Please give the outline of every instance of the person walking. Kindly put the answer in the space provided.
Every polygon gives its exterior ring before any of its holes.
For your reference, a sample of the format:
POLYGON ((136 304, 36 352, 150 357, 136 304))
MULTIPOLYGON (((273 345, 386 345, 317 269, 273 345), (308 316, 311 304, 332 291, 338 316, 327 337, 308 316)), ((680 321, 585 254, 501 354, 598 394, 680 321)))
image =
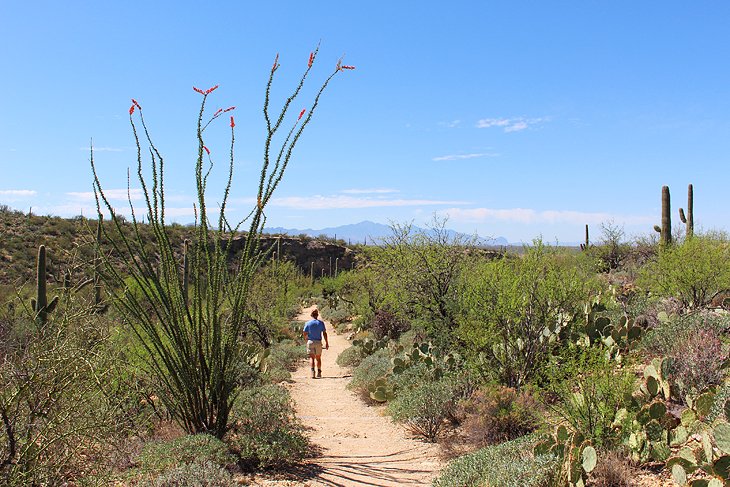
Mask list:
POLYGON ((306 342, 306 346, 311 362, 311 378, 322 378, 321 364, 322 344, 322 337, 324 337, 325 344, 324 348, 329 349, 328 338, 324 322, 318 319, 319 311, 315 308, 311 313, 312 320, 306 322, 303 329, 303 335, 306 342), (315 360, 317 367, 317 373, 315 376, 315 360))

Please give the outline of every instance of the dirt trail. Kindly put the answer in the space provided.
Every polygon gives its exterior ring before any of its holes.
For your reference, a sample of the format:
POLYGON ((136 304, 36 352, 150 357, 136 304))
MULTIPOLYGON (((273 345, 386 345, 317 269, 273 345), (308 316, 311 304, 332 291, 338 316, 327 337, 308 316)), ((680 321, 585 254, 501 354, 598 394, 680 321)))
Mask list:
MULTIPOLYGON (((382 407, 365 405, 357 395, 345 388, 350 380, 348 370, 340 367, 336 363, 337 356, 350 345, 344 336, 338 335, 332 326, 325 321, 328 331, 330 350, 323 350, 322 379, 311 379, 309 361, 303 364, 292 374, 293 382, 289 386, 297 408, 297 416, 309 429, 308 433, 312 443, 319 451, 319 455, 307 461, 301 470, 301 477, 295 481, 261 481, 260 485, 289 485, 342 487, 359 486, 377 487, 400 486, 428 486, 441 467, 437 446, 412 439, 403 428, 391 422, 390 418, 384 415, 382 407)), ((313 308, 306 308, 298 318, 303 321, 311 319, 309 315, 313 308)))

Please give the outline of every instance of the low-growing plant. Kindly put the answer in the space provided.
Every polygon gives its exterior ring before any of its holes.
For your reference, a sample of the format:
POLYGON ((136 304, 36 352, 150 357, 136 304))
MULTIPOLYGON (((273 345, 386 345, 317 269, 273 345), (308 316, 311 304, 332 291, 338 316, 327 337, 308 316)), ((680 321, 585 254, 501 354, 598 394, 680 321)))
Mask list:
POLYGON ((610 451, 602 452, 595 468, 592 472, 590 485, 597 487, 631 487, 635 485, 635 473, 632 469, 629 460, 624 457, 617 452, 608 450, 610 451))
POLYGON ((477 446, 482 447, 507 441, 523 436, 536 430, 540 423, 540 407, 536 400, 526 391, 517 392, 513 389, 502 386, 496 386, 479 389, 469 398, 461 403, 459 416, 463 418, 462 423, 463 429, 469 441, 477 446))
POLYGON ((723 365, 727 357, 720 340, 716 333, 712 329, 701 330, 684 341, 678 343, 672 354, 673 360, 671 370, 672 379, 676 382, 679 393, 682 399, 686 401, 689 396, 695 396, 712 386, 719 384, 724 376, 723 365))
POLYGON ((397 340, 402 334, 410 329, 410 324, 406 321, 395 314, 385 310, 378 310, 372 320, 371 319, 370 327, 376 339, 380 339, 385 338, 397 340))
POLYGON ((216 463, 209 461, 196 461, 192 463, 185 463, 177 466, 161 474, 149 482, 141 482, 141 485, 153 487, 228 487, 234 484, 233 478, 230 472, 216 463))
POLYGON ((403 423, 412 433, 432 442, 437 440, 447 418, 455 415, 456 402, 459 386, 454 377, 446 376, 438 380, 426 382, 417 388, 399 390, 396 396, 388 405, 388 410, 395 420, 403 423))
POLYGON ((560 463, 555 456, 549 454, 545 455, 534 456, 532 450, 538 438, 534 435, 529 435, 517 439, 484 448, 456 459, 447 465, 433 483, 433 487, 464 487, 487 486, 514 487, 551 487, 555 485, 560 471, 560 463))
POLYGON ((353 370, 353 377, 348 387, 354 390, 358 390, 364 392, 379 379, 383 378, 392 372, 392 364, 390 358, 390 354, 387 349, 381 348, 361 361, 360 365, 353 370))
POLYGON ((243 464, 249 467, 268 467, 293 463, 302 459, 306 452, 308 443, 303 431, 303 427, 295 417, 293 404, 288 391, 281 387, 272 384, 245 389, 239 397, 233 410, 233 424, 225 439, 230 446, 237 454, 243 464))
POLYGON ((202 433, 194 435, 187 435, 168 441, 155 441, 147 443, 144 447, 138 459, 139 472, 145 476, 154 478, 160 474, 172 470, 181 465, 209 462, 222 467, 235 465, 236 459, 228 450, 227 445, 222 441, 209 434, 202 433))
POLYGON ((264 378, 274 383, 289 380, 291 377, 291 372, 295 369, 298 362, 307 357, 307 355, 305 347, 292 340, 283 340, 272 345, 269 349, 269 354, 265 361, 265 367, 264 378))

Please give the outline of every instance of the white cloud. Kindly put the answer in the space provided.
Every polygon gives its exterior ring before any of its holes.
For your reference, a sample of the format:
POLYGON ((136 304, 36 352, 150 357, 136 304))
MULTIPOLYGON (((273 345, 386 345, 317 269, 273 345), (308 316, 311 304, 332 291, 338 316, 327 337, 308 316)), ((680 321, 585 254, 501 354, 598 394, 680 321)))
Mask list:
POLYGON ((400 191, 395 189, 381 188, 375 188, 371 189, 346 189, 339 192, 346 194, 382 194, 397 193, 400 191))
POLYGON ((436 161, 450 161, 471 159, 475 158, 490 157, 496 157, 499 155, 495 153, 472 153, 470 154, 462 154, 448 155, 435 157, 431 160, 436 161))
MULTIPOLYGON (((119 200, 128 201, 128 195, 133 200, 141 200, 143 197, 143 193, 141 188, 134 188, 129 190, 129 195, 127 189, 105 189, 104 193, 108 200, 119 200)), ((66 195, 76 200, 91 201, 95 198, 93 190, 88 192, 67 192, 66 195)))
POLYGON ((35 196, 38 192, 34 190, 0 190, 0 197, 17 198, 23 198, 35 196))
POLYGON ((362 208, 385 207, 426 206, 433 206, 467 204, 464 202, 441 200, 411 199, 391 199, 369 198, 359 198, 348 196, 323 196, 318 195, 306 197, 294 197, 274 198, 271 202, 272 206, 294 209, 311 210, 336 209, 357 209, 362 208))
POLYGON ((462 222, 479 223, 491 221, 502 221, 525 224, 544 223, 554 224, 559 223, 567 223, 579 225, 584 224, 599 224, 610 220, 621 221, 627 224, 648 224, 655 220, 651 217, 638 215, 617 215, 600 212, 593 213, 568 210, 539 210, 521 208, 505 209, 477 208, 450 208, 442 211, 451 220, 462 222))
POLYGON ((459 119, 448 122, 442 122, 438 125, 444 126, 450 128, 454 128, 458 127, 461 123, 461 120, 457 120, 459 119))
POLYGON ((487 118, 478 120, 476 124, 476 128, 487 128, 498 127, 503 128, 504 132, 508 133, 522 131, 532 126, 550 121, 549 117, 526 118, 522 117, 515 117, 511 118, 487 118))

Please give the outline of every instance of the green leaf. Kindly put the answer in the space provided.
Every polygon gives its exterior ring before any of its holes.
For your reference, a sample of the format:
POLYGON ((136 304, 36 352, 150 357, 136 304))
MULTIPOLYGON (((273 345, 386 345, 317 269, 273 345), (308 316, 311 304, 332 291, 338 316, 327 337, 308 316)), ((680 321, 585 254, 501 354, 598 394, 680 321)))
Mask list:
POLYGON ((712 408, 714 401, 715 395, 712 393, 707 392, 707 393, 702 394, 696 398, 694 403, 698 416, 703 417, 707 416, 712 408))
POLYGON ((717 459, 713 464, 713 468, 714 474, 720 477, 725 480, 728 480, 730 477, 730 456, 724 455, 717 459))
POLYGON ((652 419, 659 419, 665 415, 667 409, 664 403, 660 401, 656 401, 649 406, 649 414, 652 419))
POLYGON ((653 397, 657 395, 659 391, 659 384, 655 377, 653 376, 648 376, 646 379, 646 387, 651 397, 653 397))
POLYGON ((561 425, 557 427, 555 435, 558 442, 559 442, 563 443, 567 441, 569 437, 569 434, 567 428, 563 425, 561 425))

